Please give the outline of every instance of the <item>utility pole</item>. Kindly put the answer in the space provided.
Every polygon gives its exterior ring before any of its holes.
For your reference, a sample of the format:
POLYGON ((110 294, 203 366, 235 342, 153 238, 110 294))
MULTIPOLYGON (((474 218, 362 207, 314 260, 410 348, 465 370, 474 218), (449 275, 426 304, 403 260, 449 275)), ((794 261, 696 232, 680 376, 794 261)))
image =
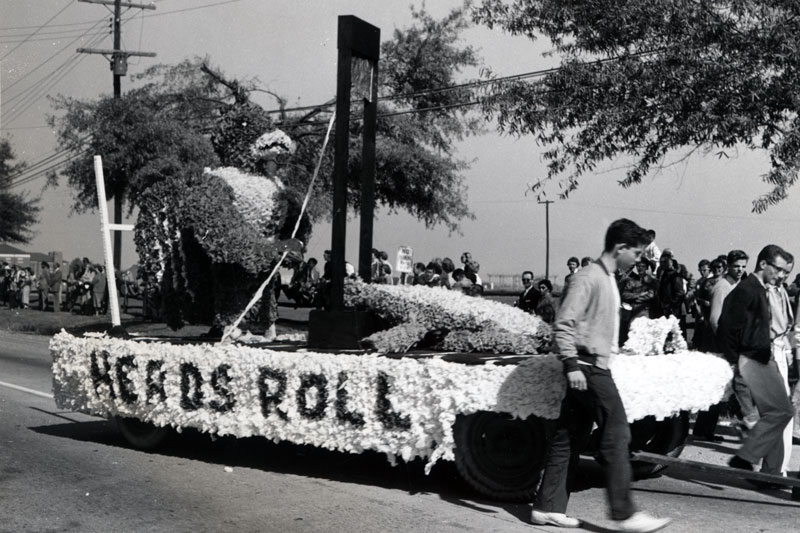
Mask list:
MULTIPOLYGON (((81 2, 115 7, 113 20, 114 40, 113 49, 78 48, 77 53, 100 54, 110 58, 111 68, 113 75, 113 94, 115 99, 121 98, 121 77, 127 75, 127 58, 131 56, 148 57, 155 57, 156 53, 146 52, 125 51, 121 50, 121 23, 122 7, 153 10, 157 8, 152 4, 136 4, 119 0, 77 0, 81 2)), ((114 191, 114 224, 121 224, 124 199, 123 191, 119 185, 114 191)), ((122 237, 121 232, 114 232, 114 265, 116 269, 121 269, 121 261, 122 237)))
POLYGON ((546 262, 545 279, 549 279, 549 267, 550 253, 550 249, 549 214, 549 205, 555 202, 554 201, 546 200, 544 201, 538 201, 539 204, 544 204, 546 209, 546 262))

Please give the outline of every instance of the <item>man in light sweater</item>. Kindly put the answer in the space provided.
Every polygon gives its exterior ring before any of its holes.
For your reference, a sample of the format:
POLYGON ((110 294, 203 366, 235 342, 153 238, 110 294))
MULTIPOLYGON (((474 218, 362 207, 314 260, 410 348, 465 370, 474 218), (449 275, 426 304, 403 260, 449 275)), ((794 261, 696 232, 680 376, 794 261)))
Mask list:
POLYGON ((629 270, 641 256, 643 247, 649 242, 645 231, 631 220, 621 219, 612 223, 606 232, 604 250, 599 259, 574 274, 570 281, 569 290, 557 314, 553 327, 556 351, 563 362, 568 389, 556 427, 540 487, 535 499, 531 519, 534 524, 564 527, 580 527, 580 521, 565 514, 569 496, 569 473, 574 471, 578 455, 577 443, 584 442, 593 422, 597 424, 600 435, 599 452, 605 474, 610 514, 619 531, 642 533, 658 531, 671 523, 667 518, 656 518, 636 510, 631 495, 630 432, 624 407, 608 367, 609 357, 618 350, 620 296, 615 277, 616 270, 629 270))

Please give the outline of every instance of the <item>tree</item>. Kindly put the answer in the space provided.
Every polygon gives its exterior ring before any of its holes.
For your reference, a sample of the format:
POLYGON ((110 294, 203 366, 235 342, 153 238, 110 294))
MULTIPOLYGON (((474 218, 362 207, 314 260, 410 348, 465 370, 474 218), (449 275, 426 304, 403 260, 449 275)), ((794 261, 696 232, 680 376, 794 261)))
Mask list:
POLYGON ((547 147, 548 179, 559 177, 564 197, 577 187, 580 178, 593 170, 599 162, 627 155, 635 159, 621 184, 627 188, 661 165, 669 151, 688 147, 725 155, 725 150, 738 145, 768 151, 771 166, 762 178, 773 189, 753 202, 754 211, 760 212, 785 198, 800 169, 800 100, 796 91, 800 75, 800 4, 775 0, 653 0, 646 2, 579 0, 485 0, 472 12, 476 21, 533 39, 544 36, 550 39, 561 58, 561 67, 530 82, 504 84, 484 105, 488 116, 496 118, 502 131, 518 135, 531 134, 547 147))
POLYGON ((32 226, 38 223, 38 215, 41 210, 38 199, 32 199, 25 193, 13 193, 9 190, 13 184, 13 178, 25 169, 25 163, 13 163, 15 156, 8 140, 2 139, 0 143, 0 214, 0 242, 23 243, 28 243, 33 236, 32 226))
MULTIPOLYGON (((80 157, 62 172, 76 191, 75 208, 79 211, 96 207, 91 168, 91 154, 103 154, 109 196, 124 195, 131 206, 136 204, 142 191, 188 162, 197 165, 183 170, 184 174, 209 165, 209 154, 223 165, 252 170, 247 148, 262 133, 276 127, 283 129, 299 144, 295 156, 287 163, 284 177, 287 185, 299 195, 304 195, 314 171, 332 106, 320 106, 319 110, 269 113, 254 98, 263 92, 273 96, 282 110, 288 100, 260 87, 256 79, 231 79, 206 59, 196 58, 174 65, 156 65, 135 79, 142 85, 116 101, 110 98, 86 101, 58 97, 55 108, 64 115, 50 120, 58 129, 60 146, 80 157), (181 146, 185 159, 176 154, 175 146, 181 146)), ((405 209, 430 226, 440 224, 457 231, 459 221, 472 216, 466 204, 466 190, 462 173, 468 164, 453 158, 453 143, 467 135, 480 132, 478 117, 457 106, 464 94, 458 91, 436 91, 453 84, 458 73, 479 63, 476 51, 462 43, 459 36, 467 24, 463 10, 456 10, 438 21, 423 10, 413 12, 414 26, 395 31, 391 40, 384 42, 380 76, 381 114, 393 114, 378 119, 376 201, 394 211, 405 209)), ((330 151, 326 154, 309 210, 312 221, 329 215, 333 159, 330 151)), ((352 121, 349 202, 357 208, 359 201, 360 121, 352 121)))
MULTIPOLYGON (((137 205, 141 194, 151 186, 172 176, 201 173, 204 166, 213 166, 218 162, 210 143, 202 134, 184 125, 185 116, 169 116, 167 105, 145 91, 137 90, 117 98, 105 97, 92 102, 59 96, 53 99, 56 111, 65 111, 61 117, 49 117, 50 124, 57 128, 59 146, 75 156, 62 171, 75 193, 74 211, 83 212, 97 208, 97 198, 93 164, 93 155, 102 156, 108 199, 124 198, 131 210, 137 205)), ((57 184, 58 178, 54 173, 49 179, 57 184)))

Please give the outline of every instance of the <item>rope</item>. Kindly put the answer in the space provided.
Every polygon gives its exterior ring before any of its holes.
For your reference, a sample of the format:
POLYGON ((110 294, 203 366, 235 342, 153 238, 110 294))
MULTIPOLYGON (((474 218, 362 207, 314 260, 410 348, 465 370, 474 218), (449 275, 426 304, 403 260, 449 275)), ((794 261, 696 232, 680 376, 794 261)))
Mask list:
MULTIPOLYGON (((232 332, 236 330, 244 317, 261 298, 265 289, 270 283, 290 251, 287 248, 282 254, 279 260, 275 265, 269 275, 256 292, 253 297, 238 318, 230 327, 226 328, 219 343, 224 343, 228 338, 232 332)), ((328 143, 335 118, 335 112, 330 118, 327 130, 317 163, 294 228, 290 239, 294 239, 299 229, 303 215, 306 209, 322 164, 325 151, 328 143)))

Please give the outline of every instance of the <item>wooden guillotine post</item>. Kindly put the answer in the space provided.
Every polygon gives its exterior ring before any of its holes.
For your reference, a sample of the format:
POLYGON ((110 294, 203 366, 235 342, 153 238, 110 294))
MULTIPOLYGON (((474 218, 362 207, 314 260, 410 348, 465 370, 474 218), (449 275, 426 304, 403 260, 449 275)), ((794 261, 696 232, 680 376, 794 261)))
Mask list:
POLYGON ((345 255, 347 212, 347 192, 351 104, 353 91, 363 105, 362 155, 359 260, 359 276, 368 283, 371 277, 371 256, 373 233, 375 174, 375 141, 376 133, 378 65, 380 49, 380 29, 354 16, 338 17, 338 55, 333 193, 333 207, 331 253, 331 296, 329 309, 312 311, 309 327, 309 344, 322 347, 354 348, 360 338, 369 334, 374 317, 354 310, 346 309, 344 303, 345 255))

